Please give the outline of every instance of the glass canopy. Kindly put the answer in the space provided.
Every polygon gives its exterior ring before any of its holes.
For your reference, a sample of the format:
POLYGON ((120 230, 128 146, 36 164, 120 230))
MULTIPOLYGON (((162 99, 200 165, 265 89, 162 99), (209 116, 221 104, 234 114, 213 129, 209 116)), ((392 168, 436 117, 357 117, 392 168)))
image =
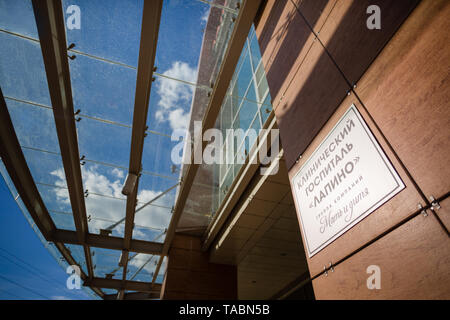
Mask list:
MULTIPOLYGON (((83 188, 89 232, 97 235, 108 229, 111 236, 124 238, 127 197, 121 193, 128 172, 143 12, 144 0, 63 0, 70 74, 83 188), (71 6, 78 6, 81 14, 80 28, 68 28, 68 21, 72 15, 71 6)), ((183 169, 171 161, 171 151, 180 142, 170 138, 173 132, 193 132, 193 121, 202 120, 238 15, 237 0, 164 0, 161 15, 147 122, 132 239, 163 243, 176 201, 179 183, 183 175, 183 169)), ((76 231, 45 69, 33 8, 30 0, 0 0, 0 84, 15 131, 35 184, 57 229, 76 231)), ((224 131, 228 128, 258 129, 262 127, 271 111, 270 98, 255 33, 252 27, 222 107, 216 127, 224 131)), ((183 227, 199 226, 205 228, 225 195, 228 186, 234 179, 240 167, 236 165, 202 166, 195 180, 180 222, 183 227)), ((95 278, 123 279, 123 268, 118 265, 122 251, 90 247, 95 278)), ((159 256, 129 252, 126 280, 146 282, 152 281, 159 256)), ((56 247, 44 240, 18 195, 2 162, 0 170, 18 204, 44 243, 63 267, 67 265, 56 247)), ((86 274, 89 273, 82 245, 66 244, 65 246, 86 274)), ((245 135, 236 150, 223 150, 236 158, 245 156, 250 145, 244 143, 245 135)), ((155 281, 160 284, 164 278, 165 261, 155 281)), ((103 294, 116 294, 118 290, 102 289, 103 294)))

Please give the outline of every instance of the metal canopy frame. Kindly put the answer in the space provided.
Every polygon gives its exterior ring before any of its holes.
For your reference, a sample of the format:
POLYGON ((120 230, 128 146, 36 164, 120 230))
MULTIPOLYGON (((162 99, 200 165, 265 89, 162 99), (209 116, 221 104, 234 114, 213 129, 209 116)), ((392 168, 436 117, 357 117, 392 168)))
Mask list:
MULTIPOLYGON (((142 168, 141 164, 143 151, 147 117, 153 73, 162 7, 162 0, 144 1, 140 44, 135 99, 135 103, 133 117, 132 133, 129 168, 129 175, 136 175, 137 179, 133 189, 127 197, 125 224, 125 230, 122 255, 124 263, 123 270, 123 281, 126 282, 127 269, 128 265, 128 254, 130 249, 137 203, 137 196, 139 183, 139 179, 142 168)), ((125 295, 122 289, 118 295, 118 299, 122 299, 125 295)))
POLYGON ((78 240, 83 247, 89 278, 94 277, 90 249, 85 240, 88 230, 88 226, 81 173, 80 158, 79 154, 72 97, 69 67, 67 59, 67 53, 64 20, 62 5, 60 1, 41 1, 33 0, 33 6, 47 78, 48 85, 59 143, 69 194, 78 240))
MULTIPOLYGON (((65 244, 83 245, 88 275, 81 271, 81 276, 85 286, 89 286, 96 294, 105 299, 150 299, 159 297, 162 285, 155 283, 164 257, 167 256, 177 226, 199 166, 192 161, 188 166, 180 188, 164 243, 132 239, 137 200, 137 193, 142 167, 141 163, 143 150, 150 92, 153 79, 154 65, 162 7, 162 0, 144 0, 141 36, 137 74, 136 90, 130 153, 129 174, 137 176, 136 182, 127 197, 124 238, 89 233, 81 171, 67 52, 64 19, 61 0, 32 0, 33 7, 43 56, 54 117, 76 230, 72 231, 57 229, 45 206, 30 172, 14 129, 3 95, 0 89, 0 143, 0 155, 15 186, 31 216, 45 239, 53 242, 64 258, 69 264, 78 265, 65 244), (95 247, 122 251, 123 275, 122 280, 95 277, 89 247, 95 247), (160 256, 151 282, 130 281, 126 279, 129 251, 160 256), (98 288, 118 289, 118 294, 108 295, 98 288), (125 290, 138 291, 126 294, 125 290)), ((260 5, 260 0, 244 1, 240 7, 239 12, 203 121, 202 129, 206 130, 213 127, 232 77, 247 36, 260 5)), ((193 147, 203 151, 206 146, 206 142, 193 147)))

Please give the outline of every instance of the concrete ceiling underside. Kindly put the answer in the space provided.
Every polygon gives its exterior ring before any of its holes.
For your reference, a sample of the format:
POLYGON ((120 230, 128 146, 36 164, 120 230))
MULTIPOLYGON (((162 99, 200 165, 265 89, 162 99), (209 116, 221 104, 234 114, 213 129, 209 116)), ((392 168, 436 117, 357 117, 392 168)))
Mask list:
POLYGON ((294 204, 289 183, 284 157, 279 160, 278 172, 272 175, 264 176, 257 171, 224 227, 211 248, 210 256, 211 262, 238 265, 238 299, 270 299, 294 281, 305 274, 309 275, 294 204))

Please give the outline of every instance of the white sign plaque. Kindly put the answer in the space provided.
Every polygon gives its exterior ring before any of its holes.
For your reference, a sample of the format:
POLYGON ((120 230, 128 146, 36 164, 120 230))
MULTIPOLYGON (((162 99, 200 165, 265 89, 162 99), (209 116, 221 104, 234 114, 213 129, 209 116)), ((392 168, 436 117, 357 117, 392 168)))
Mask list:
POLYGON ((293 178, 292 185, 309 256, 311 257, 332 242, 399 192, 405 187, 402 181, 354 105, 352 105, 346 112, 311 156, 302 166, 293 178))

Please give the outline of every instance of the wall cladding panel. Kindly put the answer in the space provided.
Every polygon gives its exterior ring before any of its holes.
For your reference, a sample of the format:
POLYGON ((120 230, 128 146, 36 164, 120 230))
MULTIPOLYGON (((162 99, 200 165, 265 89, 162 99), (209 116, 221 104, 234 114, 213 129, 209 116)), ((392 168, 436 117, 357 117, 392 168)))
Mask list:
MULTIPOLYGON (((389 40, 415 7, 420 0, 350 0, 341 1, 336 3, 320 33, 319 37, 349 82, 353 84, 357 82, 389 40), (381 29, 375 29, 371 30, 367 28, 367 20, 371 14, 366 14, 367 8, 371 5, 377 5, 380 9, 380 13, 381 29)), ((298 10, 307 12, 308 6, 302 2, 298 10)), ((304 18, 309 19, 308 14, 304 18)))
POLYGON ((304 152, 307 147, 346 96, 350 88, 323 48, 318 42, 314 42, 308 54, 298 70, 283 98, 275 110, 278 126, 280 130, 280 135, 287 167, 290 168, 295 162, 298 156, 304 152))
MULTIPOLYGON (((274 5, 269 1, 256 28, 261 49, 272 101, 280 130, 282 143, 284 147, 287 168, 292 165, 299 154, 303 151, 337 107, 348 91, 349 87, 329 57, 318 42, 314 40, 314 36, 304 19, 298 12, 292 1, 278 1, 274 5), (268 9, 273 12, 267 13, 268 9)), ((334 1, 310 2, 305 8, 309 9, 308 16, 314 21, 312 25, 321 28, 333 6, 334 1)))
POLYGON ((382 238, 335 267, 334 272, 328 272, 327 276, 323 275, 313 280, 314 293, 317 299, 450 299, 450 271, 448 267, 450 263, 450 240, 430 211, 426 217, 420 214, 382 238), (375 289, 369 290, 367 286, 367 279, 372 275, 367 273, 367 268, 371 265, 379 266, 381 273, 381 289, 375 289))
POLYGON ((393 39, 359 82, 356 92, 412 176, 426 196, 440 197, 450 191, 450 111, 449 103, 450 99, 449 81, 450 59, 450 39, 448 31, 450 27, 450 2, 445 0, 425 0, 418 6, 393 39))

